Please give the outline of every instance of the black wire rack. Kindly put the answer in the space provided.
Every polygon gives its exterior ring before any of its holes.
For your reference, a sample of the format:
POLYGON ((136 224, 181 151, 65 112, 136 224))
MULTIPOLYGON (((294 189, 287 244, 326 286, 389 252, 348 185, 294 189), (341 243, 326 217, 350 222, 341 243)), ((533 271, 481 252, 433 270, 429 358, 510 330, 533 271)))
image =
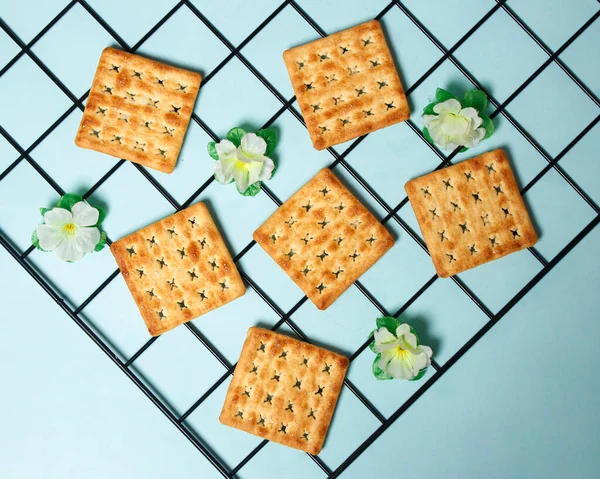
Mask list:
MULTIPOLYGON (((600 101, 588 86, 578 78, 559 57, 587 28, 600 18, 600 9, 557 50, 550 49, 504 0, 498 0, 484 16, 448 50, 401 0, 393 0, 375 17, 379 19, 396 7, 432 42, 442 55, 406 92, 408 97, 447 59, 476 87, 485 91, 494 110, 490 117, 503 116, 547 162, 543 169, 520 190, 523 195, 551 170, 556 171, 595 212, 594 218, 549 261, 535 248, 528 249, 541 266, 539 272, 498 311, 494 314, 461 279, 455 276, 451 279, 489 320, 455 354, 442 365, 432 362, 435 371, 411 397, 387 418, 377 408, 348 378, 345 385, 381 424, 336 468, 332 469, 318 456, 309 456, 329 478, 336 478, 344 471, 417 400, 431 387, 485 334, 509 311, 587 235, 600 223, 600 209, 593 199, 578 185, 560 165, 560 161, 600 120, 600 113, 557 155, 551 156, 505 108, 551 64, 555 64, 600 108, 600 101), (455 51, 495 13, 501 9, 547 54, 547 58, 503 103, 496 100, 464 66, 455 56, 455 51)), ((253 31, 239 45, 234 46, 195 5, 188 1, 180 1, 132 47, 84 0, 72 0, 28 43, 23 42, 15 32, 0 18, 0 26, 21 49, 0 71, 0 78, 25 54, 53 81, 73 104, 35 141, 25 150, 0 124, 0 133, 19 153, 19 157, 0 174, 0 182, 18 165, 26 161, 60 196, 66 191, 30 156, 31 152, 75 110, 82 110, 89 91, 78 98, 65 85, 40 59, 31 49, 74 5, 81 5, 112 37, 123 50, 134 52, 180 9, 188 9, 228 48, 229 54, 201 81, 204 87, 234 56, 282 103, 280 108, 262 127, 268 127, 287 110, 304 125, 303 118, 294 106, 295 97, 285 98, 252 64, 242 53, 242 49, 286 7, 291 7, 322 37, 327 34, 295 0, 285 0, 253 31)), ((61 292, 45 280, 27 258, 33 249, 33 245, 21 253, 0 229, 0 243, 39 285, 224 477, 233 478, 269 441, 263 440, 232 469, 211 450, 210 444, 198 438, 186 423, 186 419, 232 374, 235 367, 191 322, 184 325, 223 367, 223 375, 181 415, 175 415, 164 401, 151 390, 134 371, 132 365, 159 337, 151 338, 125 362, 111 348, 82 318, 81 313, 118 274, 118 269, 109 275, 95 291, 76 308, 71 307, 61 296, 61 292)), ((388 205, 345 159, 366 137, 359 137, 341 154, 333 148, 328 149, 332 156, 330 168, 341 168, 359 183, 386 212, 383 222, 394 221, 427 253, 426 247, 423 241, 398 213, 409 202, 406 197, 395 206, 388 205)), ((243 279, 280 318, 271 329, 286 325, 303 340, 311 341, 291 317, 307 300, 306 295, 286 312, 263 291, 247 273, 240 269, 243 279)), ((187 207, 212 183, 213 177, 209 178, 181 205, 163 186, 140 165, 134 164, 136 168, 177 211, 187 207)), ((439 278, 435 274, 396 311, 388 312, 372 293, 358 280, 354 285, 384 315, 399 316, 439 278)), ((438 169, 451 165, 458 150, 445 156, 425 140, 419 128, 411 119, 406 123, 439 158, 438 169)), ((125 163, 121 159, 83 195, 86 199, 125 163)), ((220 140, 212 129, 197 115, 193 113, 193 120, 215 141, 220 140)), ((279 207, 282 201, 264 184, 263 192, 279 207)), ((236 263, 256 245, 252 241, 233 258, 236 263)), ((353 360, 369 346, 366 340, 349 358, 353 360)))

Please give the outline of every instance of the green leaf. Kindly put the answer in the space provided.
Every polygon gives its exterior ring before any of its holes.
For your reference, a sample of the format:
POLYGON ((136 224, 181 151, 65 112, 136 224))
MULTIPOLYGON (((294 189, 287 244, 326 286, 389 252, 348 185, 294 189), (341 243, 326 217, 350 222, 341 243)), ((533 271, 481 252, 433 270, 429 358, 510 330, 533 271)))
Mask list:
POLYGON ((52 209, 46 208, 40 208, 40 212, 43 217, 47 212, 51 210, 52 209))
POLYGON ((493 121, 486 115, 480 115, 481 119, 482 118, 483 122, 481 126, 485 129, 486 133, 483 139, 484 140, 489 138, 494 132, 495 131, 495 127, 493 121))
POLYGON ((419 371, 419 372, 414 378, 409 381, 416 381, 422 378, 425 374, 427 370, 427 367, 426 367, 419 371))
POLYGON ((378 365, 378 363, 381 358, 381 354, 379 352, 375 358, 372 365, 372 372, 376 379, 381 380, 390 380, 394 378, 386 372, 381 369, 378 365))
POLYGON ((69 193, 61 197, 57 204, 57 207, 66 209, 71 212, 71 208, 77 203, 84 200, 81 196, 75 194, 69 193))
POLYGON ((99 213, 99 217, 97 222, 95 226, 97 226, 101 225, 104 220, 106 216, 106 212, 103 208, 95 206, 93 206, 99 213))
POLYGON ((442 102, 446 101, 450 99, 456 99, 456 97, 449 92, 439 87, 436 91, 436 96, 437 102, 442 102))
POLYGON ((255 196, 260 192, 261 188, 261 183, 262 182, 258 181, 249 186, 244 192, 239 192, 244 196, 255 196))
POLYGON ((376 323, 378 329, 384 327, 391 333, 395 334, 396 330, 400 323, 395 317, 385 316, 387 317, 377 318, 376 323))
POLYGON ((278 169, 278 162, 276 158, 271 158, 274 164, 274 167, 271 173, 271 177, 268 179, 272 179, 278 169))
POLYGON ((31 239, 32 245, 38 249, 40 248, 39 245, 39 239, 37 235, 37 230, 34 230, 32 234, 31 239))
POLYGON ((469 150, 469 148, 465 146, 463 146, 460 150, 460 152, 465 152, 469 150))
POLYGON ((433 107, 439 103, 440 102, 436 101, 429 104, 424 108, 423 113, 425 115, 431 115, 435 114, 433 107))
POLYGON ((428 129, 425 126, 422 131, 423 133, 424 138, 430 143, 433 144, 435 144, 429 133, 428 129))
POLYGON ((469 91, 465 93, 463 100, 461 104, 463 108, 471 107, 475 108, 479 112, 483 112, 486 108, 488 103, 488 99, 486 94, 481 90, 474 89, 469 91))
POLYGON ((265 157, 266 156, 270 157, 274 150, 276 146, 278 140, 276 134, 273 130, 269 129, 262 129, 258 131, 257 130, 256 135, 264 139, 267 145, 265 153, 265 157))
POLYGON ((219 160, 219 156, 216 149, 216 144, 214 141, 210 141, 207 146, 207 150, 212 159, 217 160, 219 160))
POLYGON ((34 230, 31 237, 31 241, 33 246, 37 249, 44 252, 48 252, 47 251, 41 248, 39 244, 39 239, 37 235, 37 230, 34 230))
POLYGON ((233 128, 227 133, 226 138, 233 143, 236 147, 240 147, 242 137, 247 133, 245 130, 239 127, 234 127, 236 128, 233 128))
POLYGON ((375 353, 377 353, 376 348, 375 350, 374 335, 375 330, 374 330, 369 334, 368 339, 371 339, 371 341, 369 344, 369 348, 375 353))
POLYGON ((106 241, 107 237, 104 231, 101 232, 101 237, 99 241, 96 245, 94 249, 95 252, 98 252, 102 250, 106 245, 106 241))

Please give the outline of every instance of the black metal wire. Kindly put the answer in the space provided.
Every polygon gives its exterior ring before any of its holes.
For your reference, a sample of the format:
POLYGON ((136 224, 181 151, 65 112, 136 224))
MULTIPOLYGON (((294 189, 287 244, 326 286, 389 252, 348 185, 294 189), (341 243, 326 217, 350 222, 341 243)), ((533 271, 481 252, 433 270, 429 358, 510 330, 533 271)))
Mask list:
MULTIPOLYGON (((594 219, 567 244, 552 260, 548 261, 534 248, 529 249, 542 265, 540 272, 495 314, 458 277, 452 277, 456 284, 488 317, 489 321, 448 360, 442 366, 434 361, 432 367, 436 372, 393 414, 387 419, 354 384, 346 378, 345 385, 381 423, 380 427, 334 470, 317 457, 310 456, 328 477, 337 477, 489 330, 513 307, 600 222, 600 208, 560 166, 559 162, 600 120, 600 114, 576 136, 559 154, 552 158, 537 142, 505 109, 549 64, 555 62, 595 104, 600 106, 599 98, 571 70, 558 56, 600 17, 599 10, 554 53, 522 20, 504 0, 500 0, 448 50, 400 0, 392 0, 375 18, 380 19, 396 6, 443 54, 406 92, 408 96, 448 59, 478 88, 483 89, 477 80, 454 56, 455 51, 498 10, 502 9, 529 35, 548 56, 547 60, 501 104, 487 92, 490 103, 497 108, 491 116, 503 115, 549 163, 520 191, 524 194, 551 169, 555 169, 567 182, 596 212, 594 219)), ((19 157, 0 173, 0 182, 23 160, 27 161, 58 194, 64 194, 64 190, 29 154, 77 108, 81 109, 89 91, 78 99, 30 49, 76 4, 80 4, 115 40, 125 50, 134 52, 181 8, 186 7, 231 51, 202 81, 203 87, 235 56, 283 105, 263 126, 268 127, 287 110, 304 126, 303 117, 294 106, 295 98, 286 99, 242 54, 243 48, 286 7, 292 8, 322 37, 327 34, 310 15, 293 0, 285 0, 236 47, 189 1, 181 0, 132 47, 84 0, 71 0, 27 45, 0 18, 0 26, 21 49, 0 71, 0 77, 26 54, 73 103, 41 136, 25 149, 0 125, 0 134, 19 152, 19 157)), ((70 308, 55 289, 26 260, 33 247, 20 254, 0 232, 0 243, 83 331, 87 334, 209 461, 225 477, 234 477, 269 441, 263 441, 231 470, 185 425, 185 420, 234 372, 235 364, 231 365, 222 353, 192 323, 186 323, 187 330, 226 368, 223 374, 181 417, 175 417, 168 407, 141 380, 130 367, 159 337, 152 337, 124 363, 79 315, 106 287, 119 274, 117 269, 87 298, 75 309, 70 308)), ((409 201, 406 197, 392 209, 381 197, 345 159, 363 140, 364 136, 357 139, 341 154, 334 148, 327 148, 333 158, 330 168, 342 167, 362 186, 385 211, 384 223, 392 219, 427 252, 424 242, 397 213, 409 201)), ((276 329, 285 324, 304 340, 311 341, 291 317, 307 300, 306 295, 286 313, 277 305, 247 273, 241 271, 244 280, 280 318, 272 328, 276 329)), ((208 178, 182 205, 142 166, 134 166, 177 211, 189 206, 213 181, 213 177, 208 178)), ((450 166, 459 149, 446 156, 426 141, 417 125, 409 119, 407 124, 432 150, 441 160, 436 169, 450 166)), ((435 274, 394 313, 397 318, 439 278, 435 274)), ((390 314, 376 297, 358 280, 354 286, 384 315, 390 314)), ((84 194, 86 199, 125 163, 121 159, 84 194)), ((214 141, 219 139, 215 132, 194 112, 192 118, 214 141)), ((257 244, 252 241, 233 258, 237 262, 257 244)), ((278 207, 282 201, 264 184, 265 193, 278 207)), ((349 358, 353 360, 370 344, 367 339, 349 358)))

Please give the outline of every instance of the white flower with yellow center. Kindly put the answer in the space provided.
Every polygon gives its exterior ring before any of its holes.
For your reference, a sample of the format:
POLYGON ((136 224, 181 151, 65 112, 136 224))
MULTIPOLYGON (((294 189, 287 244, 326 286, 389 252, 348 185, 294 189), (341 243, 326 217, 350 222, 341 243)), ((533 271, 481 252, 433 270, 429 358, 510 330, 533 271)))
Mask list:
POLYGON ((460 102, 455 99, 449 99, 445 101, 437 104, 433 108, 435 115, 427 114, 423 115, 423 125, 428 131, 435 145, 447 151, 452 151, 459 146, 464 146, 468 148, 473 148, 483 139, 486 134, 486 130, 482 127, 483 120, 476 109, 472 107, 462 108, 460 102))
POLYGON ((265 156, 267 145, 266 141, 254 133, 246 133, 241 139, 240 146, 236 147, 230 140, 224 139, 214 145, 219 158, 214 165, 214 171, 216 179, 222 183, 229 183, 235 181, 237 189, 241 193, 247 190, 249 186, 259 181, 264 181, 270 179, 275 166, 273 160, 265 156))
POLYGON ((60 260, 74 262, 80 260, 84 255, 92 252, 100 241, 101 237, 100 230, 95 226, 99 219, 99 211, 88 204, 84 201, 80 201, 72 206, 71 211, 57 207, 47 211, 44 215, 45 224, 39 225, 36 230, 40 248, 45 251, 53 251, 60 260))
POLYGON ((381 355, 376 364, 379 369, 393 378, 411 380, 416 378, 420 372, 431 364, 432 351, 430 347, 419 345, 416 336, 412 331, 408 324, 400 324, 393 335, 386 327, 382 327, 374 331, 374 350, 381 355))

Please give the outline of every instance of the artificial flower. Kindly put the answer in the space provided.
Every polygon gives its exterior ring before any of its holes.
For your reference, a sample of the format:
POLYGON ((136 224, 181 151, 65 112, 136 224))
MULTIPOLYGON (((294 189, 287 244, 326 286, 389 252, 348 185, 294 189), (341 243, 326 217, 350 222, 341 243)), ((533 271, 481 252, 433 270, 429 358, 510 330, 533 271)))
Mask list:
POLYGON ((32 242, 35 247, 46 252, 54 252, 60 260, 71 262, 79 261, 86 254, 96 251, 100 251, 106 244, 106 235, 98 227, 104 216, 103 211, 90 205, 79 196, 72 194, 67 194, 62 197, 55 208, 50 209, 42 208, 41 212, 45 222, 37 227, 32 236, 32 242))
POLYGON ((240 128, 233 128, 227 135, 226 139, 208 144, 208 151, 211 157, 216 160, 214 167, 214 175, 216 180, 223 184, 227 184, 235 181, 238 192, 246 196, 255 196, 260 190, 261 182, 271 178, 275 169, 275 162, 268 156, 272 154, 277 140, 275 134, 272 130, 260 130, 256 133, 249 133, 240 128))
POLYGON ((396 379, 416 380, 421 378, 431 363, 432 351, 430 347, 421 345, 415 332, 408 324, 401 324, 396 318, 390 317, 377 319, 377 329, 371 333, 373 340, 370 345, 371 350, 377 354, 373 364, 373 372, 376 378, 381 380, 396 379))
POLYGON ((438 88, 435 102, 431 103, 424 109, 423 120, 423 134, 428 141, 447 151, 452 151, 459 147, 463 147, 461 151, 465 151, 478 145, 480 141, 489 138, 494 130, 493 122, 484 112, 487 105, 487 96, 482 90, 473 90, 466 93, 462 103, 447 91, 438 88))

